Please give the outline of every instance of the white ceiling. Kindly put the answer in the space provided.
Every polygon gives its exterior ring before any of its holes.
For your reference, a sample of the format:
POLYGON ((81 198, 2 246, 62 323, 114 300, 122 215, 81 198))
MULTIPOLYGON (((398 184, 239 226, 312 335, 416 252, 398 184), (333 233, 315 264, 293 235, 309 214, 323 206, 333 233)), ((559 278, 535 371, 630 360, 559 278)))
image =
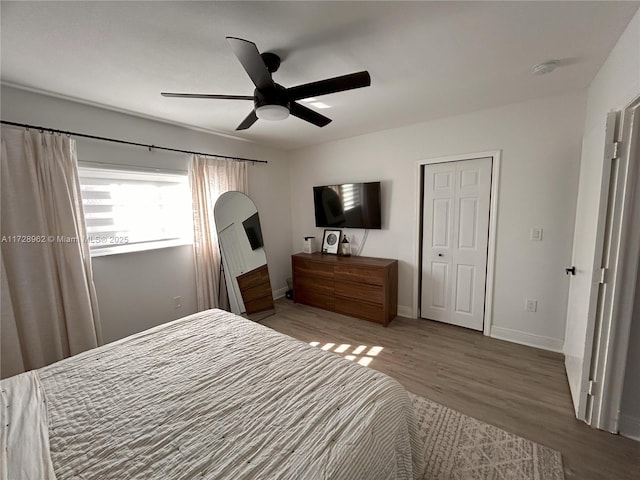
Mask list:
POLYGON ((175 2, 1 2, 1 80, 6 83, 31 88, 138 114, 289 149, 529 99, 586 88, 640 4, 636 2, 175 2), (160 91, 252 95, 254 87, 224 39, 228 35, 253 40, 261 51, 273 51, 284 58, 273 79, 287 87, 367 69, 372 77, 372 87, 320 97, 331 108, 320 111, 334 120, 322 129, 292 117, 280 122, 259 121, 247 131, 234 131, 253 106, 248 101, 174 99, 160 97, 160 91), (550 59, 559 59, 562 66, 550 75, 532 76, 531 65, 550 59))

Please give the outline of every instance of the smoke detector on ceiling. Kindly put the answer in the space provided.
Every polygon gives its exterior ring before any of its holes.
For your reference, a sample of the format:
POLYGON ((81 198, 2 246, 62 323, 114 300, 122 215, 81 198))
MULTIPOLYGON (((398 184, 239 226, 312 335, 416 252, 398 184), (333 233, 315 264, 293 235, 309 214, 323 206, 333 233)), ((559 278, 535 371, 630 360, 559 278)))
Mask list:
POLYGON ((538 64, 532 67, 532 73, 535 75, 540 75, 547 74, 551 72, 557 68, 559 62, 553 60, 538 64))

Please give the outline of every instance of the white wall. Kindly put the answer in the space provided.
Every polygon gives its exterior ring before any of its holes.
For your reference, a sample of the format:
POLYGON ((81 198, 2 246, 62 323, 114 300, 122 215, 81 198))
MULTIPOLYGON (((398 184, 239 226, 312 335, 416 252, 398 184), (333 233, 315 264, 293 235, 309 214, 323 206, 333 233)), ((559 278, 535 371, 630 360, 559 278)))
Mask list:
MULTIPOLYGON (((560 350, 563 343, 568 283, 564 270, 570 259, 582 131, 584 120, 585 94, 581 93, 540 99, 431 122, 361 136, 293 151, 290 167, 293 247, 295 252, 302 251, 302 237, 313 234, 321 240, 322 230, 314 227, 312 186, 335 183, 382 180, 383 230, 371 230, 362 255, 399 259, 399 304, 401 314, 409 315, 413 302, 413 284, 418 221, 416 203, 419 193, 416 188, 416 162, 422 159, 502 149, 502 164, 498 212, 497 249, 494 296, 493 335, 553 350, 560 350), (533 226, 544 228, 544 239, 541 243, 528 241, 529 229, 533 226), (525 298, 538 299, 538 313, 524 312, 525 298)), ((347 231, 360 237, 363 230, 347 231)))
MULTIPOLYGON (((290 274, 291 232, 289 208, 288 156, 286 152, 252 143, 199 132, 172 125, 35 93, 2 86, 1 117, 5 120, 182 149, 265 160, 270 163, 249 165, 249 194, 257 205, 260 214, 272 286, 275 292, 286 290, 286 279, 290 274)), ((191 247, 187 246, 93 258, 94 276, 106 341, 110 341, 196 311, 194 269, 191 247), (175 296, 182 296, 182 308, 176 310, 172 301, 175 296)), ((183 170, 186 174, 187 155, 116 144, 83 139, 77 139, 77 148, 79 160, 183 170)))
MULTIPOLYGON (((589 87, 588 92, 586 116, 584 130, 575 226, 575 239, 573 253, 573 264, 577 267, 578 273, 572 280, 569 298, 569 314, 567 320, 564 351, 566 357, 567 369, 574 399, 581 386, 579 382, 584 354, 585 343, 591 345, 593 332, 587 330, 589 300, 592 289, 598 286, 593 277, 593 264, 594 260, 598 217, 598 208, 603 170, 604 140, 606 117, 608 112, 622 109, 640 94, 640 10, 631 21, 589 87)), ((640 422, 640 401, 636 401, 634 415, 640 422)), ((640 383, 640 371, 636 370, 635 378, 627 380, 640 383)), ((640 348, 640 342, 630 346, 630 350, 640 348)))
POLYGON ((196 311, 195 276, 192 246, 183 246, 98 257, 92 259, 95 286, 97 292, 103 331, 104 342, 110 342, 194 312, 196 311), (181 297, 182 308, 174 309, 174 299, 177 295, 181 297))

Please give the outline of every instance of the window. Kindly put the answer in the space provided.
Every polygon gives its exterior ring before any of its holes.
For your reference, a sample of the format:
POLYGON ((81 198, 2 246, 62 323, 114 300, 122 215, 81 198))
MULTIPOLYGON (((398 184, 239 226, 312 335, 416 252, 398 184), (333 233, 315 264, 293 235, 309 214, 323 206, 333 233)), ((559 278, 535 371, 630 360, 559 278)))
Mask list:
POLYGON ((193 235, 191 197, 186 175, 164 173, 80 167, 79 172, 81 191, 87 228, 88 242, 93 256, 144 250, 192 243, 193 235))

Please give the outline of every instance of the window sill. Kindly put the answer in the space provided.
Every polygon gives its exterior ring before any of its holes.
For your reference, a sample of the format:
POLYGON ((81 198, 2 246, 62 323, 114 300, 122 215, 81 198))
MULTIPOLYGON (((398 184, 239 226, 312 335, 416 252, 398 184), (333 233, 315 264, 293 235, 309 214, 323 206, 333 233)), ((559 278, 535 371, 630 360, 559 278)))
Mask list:
POLYGON ((90 254, 92 258, 97 257, 107 256, 128 253, 139 252, 188 245, 192 245, 193 241, 182 239, 177 239, 173 240, 165 240, 161 241, 132 244, 117 245, 109 247, 96 248, 91 250, 90 254))

